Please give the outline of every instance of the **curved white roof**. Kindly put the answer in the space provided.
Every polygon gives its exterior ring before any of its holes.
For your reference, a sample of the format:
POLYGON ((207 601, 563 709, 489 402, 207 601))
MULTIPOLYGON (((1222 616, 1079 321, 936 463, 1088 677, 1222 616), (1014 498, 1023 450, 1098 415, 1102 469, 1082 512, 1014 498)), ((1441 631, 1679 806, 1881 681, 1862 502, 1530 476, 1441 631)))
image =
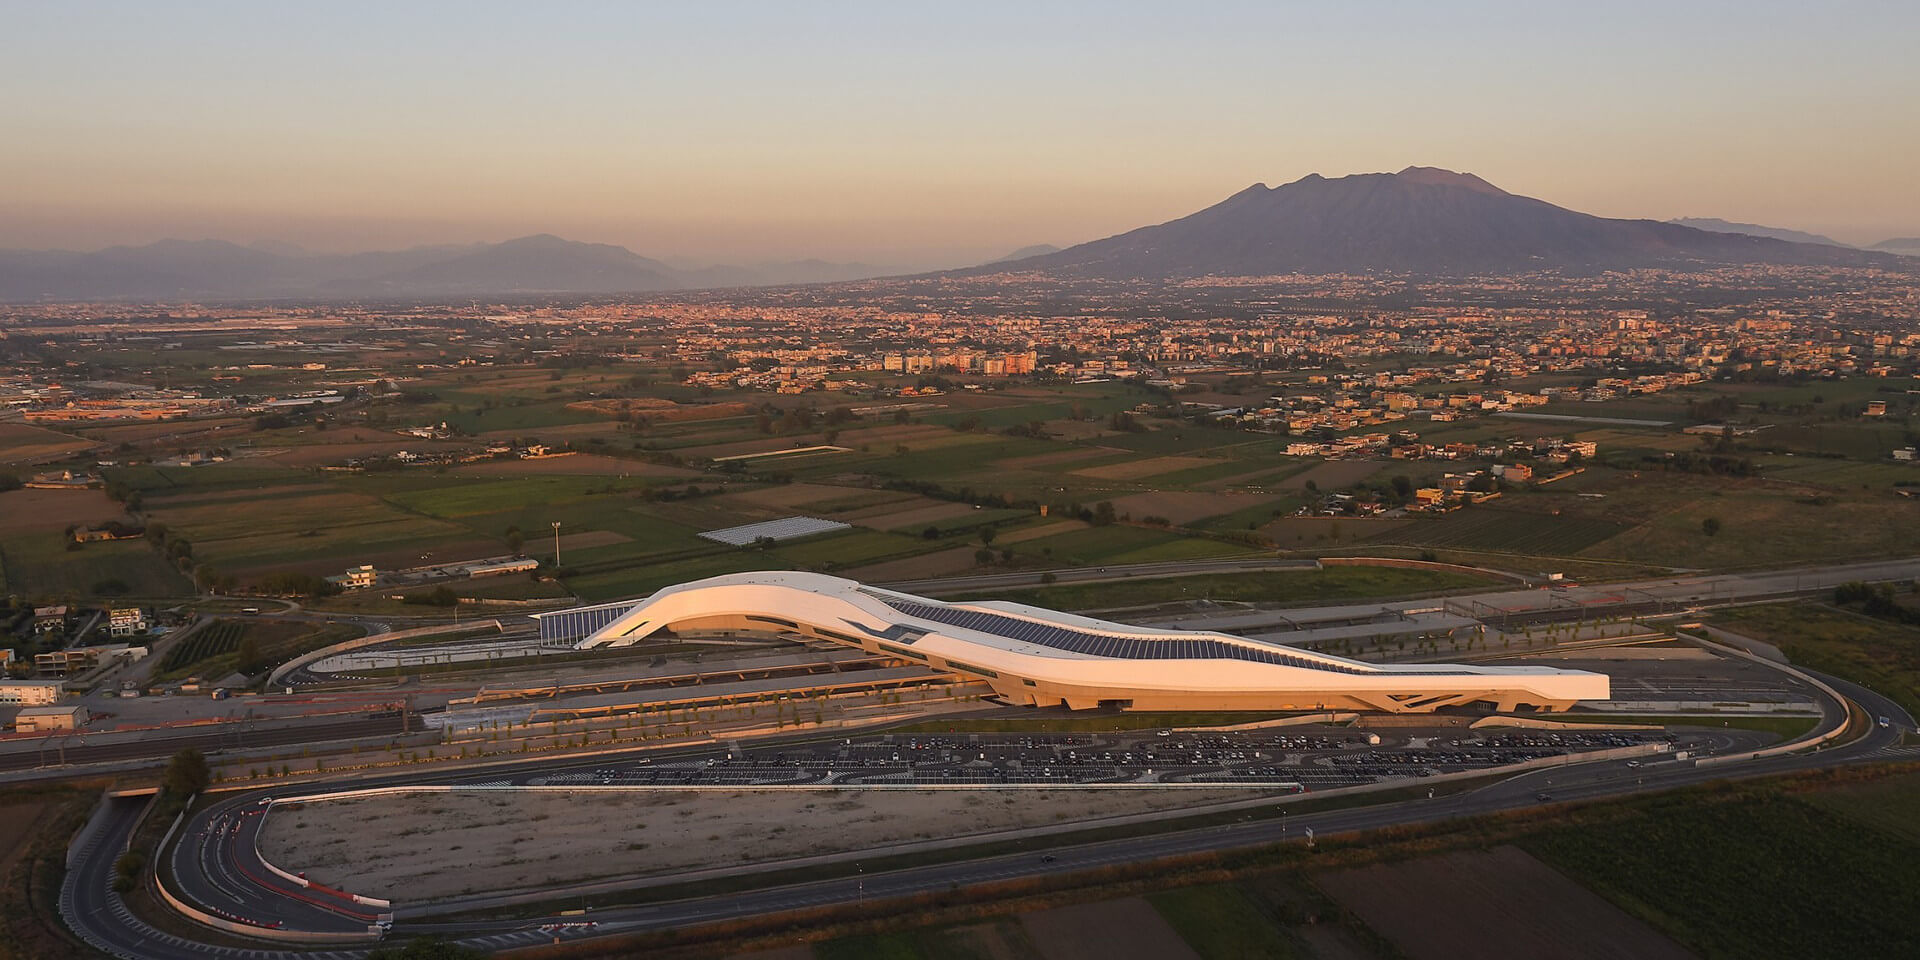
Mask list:
POLYGON ((731 617, 772 630, 802 630, 825 639, 875 649, 981 677, 1116 691, 1217 692, 1224 694, 1274 690, 1366 694, 1376 698, 1449 691, 1512 690, 1527 703, 1606 699, 1610 683, 1604 674, 1548 668, 1433 664, 1375 664, 1230 634, 1139 627, 1006 602, 950 603, 868 586, 830 575, 793 571, 730 574, 666 588, 621 610, 618 604, 542 615, 542 621, 584 614, 601 624, 580 642, 583 647, 629 645, 675 623, 731 617))

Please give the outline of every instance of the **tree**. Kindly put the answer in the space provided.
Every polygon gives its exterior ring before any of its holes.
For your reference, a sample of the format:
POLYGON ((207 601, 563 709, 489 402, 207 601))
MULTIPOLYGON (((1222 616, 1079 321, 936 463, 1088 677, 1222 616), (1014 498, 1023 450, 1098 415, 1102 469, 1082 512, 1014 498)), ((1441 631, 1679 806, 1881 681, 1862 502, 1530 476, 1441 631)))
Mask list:
POLYGON ((983 546, 991 546, 996 536, 996 532, 992 526, 981 527, 978 535, 983 546))
POLYGON ((976 551, 975 556, 976 563, 983 566, 993 564, 996 558, 996 554, 991 550, 986 548, 982 548, 976 551))
POLYGON ((524 533, 516 526, 510 526, 505 533, 505 541, 510 550, 516 554, 520 553, 524 544, 524 533))
POLYGON ((189 747, 178 752, 170 759, 163 778, 163 789, 172 796, 182 798, 198 794, 206 788, 211 779, 211 770, 203 754, 197 749, 189 747))
POLYGON ((258 640, 252 636, 243 636, 238 647, 236 667, 238 671, 243 674, 252 675, 260 670, 263 665, 258 640))
POLYGON ((145 855, 137 851, 131 851, 118 857, 114 863, 114 878, 111 884, 114 890, 121 893, 129 892, 136 886, 147 861, 145 855))
POLYGON ((1116 519, 1115 509, 1110 501, 1101 501, 1095 505, 1092 519, 1092 523, 1097 526, 1111 525, 1116 519))
POLYGON ((1716 536, 1722 528, 1722 522, 1716 517, 1706 517, 1702 522, 1702 529, 1705 534, 1710 537, 1716 536))

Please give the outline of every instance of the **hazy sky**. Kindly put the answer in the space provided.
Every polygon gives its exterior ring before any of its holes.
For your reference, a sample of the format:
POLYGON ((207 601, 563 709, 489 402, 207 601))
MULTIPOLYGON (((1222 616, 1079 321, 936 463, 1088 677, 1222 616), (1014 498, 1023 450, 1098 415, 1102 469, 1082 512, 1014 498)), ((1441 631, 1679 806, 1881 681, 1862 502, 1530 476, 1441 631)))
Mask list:
POLYGON ((1920 232, 1920 2, 1419 3, 736 3, 544 2, 107 3, 0 0, 0 247, 91 247, 172 236, 285 241, 327 251, 499 239, 538 231, 626 245, 645 255, 732 260, 814 256, 916 266, 971 261, 1035 242, 1073 243, 1186 214, 1251 184, 1427 164, 1474 172, 1509 190, 1611 217, 1713 216, 1815 230, 1856 242, 1920 232))

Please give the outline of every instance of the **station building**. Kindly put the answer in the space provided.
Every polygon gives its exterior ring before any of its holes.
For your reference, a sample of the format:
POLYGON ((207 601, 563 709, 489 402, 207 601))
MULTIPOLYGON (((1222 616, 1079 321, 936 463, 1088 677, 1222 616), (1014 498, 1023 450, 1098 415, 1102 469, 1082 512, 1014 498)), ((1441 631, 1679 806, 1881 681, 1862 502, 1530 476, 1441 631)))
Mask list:
POLYGON ((663 634, 762 633, 834 643, 917 663, 986 683, 1006 702, 1017 705, 1148 710, 1359 710, 1407 713, 1478 704, 1504 712, 1565 710, 1580 700, 1607 700, 1611 686, 1606 674, 1544 667, 1367 663, 1268 641, 1215 632, 1154 630, 1003 601, 949 603, 878 588, 823 574, 785 571, 725 575, 662 589, 648 598, 537 614, 543 640, 575 640, 581 649, 629 646, 663 634))

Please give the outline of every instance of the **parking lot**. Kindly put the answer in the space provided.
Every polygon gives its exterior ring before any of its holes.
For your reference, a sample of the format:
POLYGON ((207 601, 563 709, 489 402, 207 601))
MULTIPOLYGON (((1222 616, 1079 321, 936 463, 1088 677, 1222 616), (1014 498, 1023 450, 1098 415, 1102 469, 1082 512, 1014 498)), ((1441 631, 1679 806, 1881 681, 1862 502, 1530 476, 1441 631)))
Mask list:
POLYGON ((1316 728, 1300 732, 1186 733, 1155 731, 1108 734, 967 734, 870 736, 816 744, 730 752, 660 763, 618 763, 528 779, 530 785, 661 786, 1107 784, 1242 784, 1317 789, 1504 766, 1521 762, 1645 744, 1679 744, 1682 738, 1656 731, 1558 731, 1481 733, 1457 728, 1430 735, 1397 731, 1390 735, 1338 728, 1316 728))

